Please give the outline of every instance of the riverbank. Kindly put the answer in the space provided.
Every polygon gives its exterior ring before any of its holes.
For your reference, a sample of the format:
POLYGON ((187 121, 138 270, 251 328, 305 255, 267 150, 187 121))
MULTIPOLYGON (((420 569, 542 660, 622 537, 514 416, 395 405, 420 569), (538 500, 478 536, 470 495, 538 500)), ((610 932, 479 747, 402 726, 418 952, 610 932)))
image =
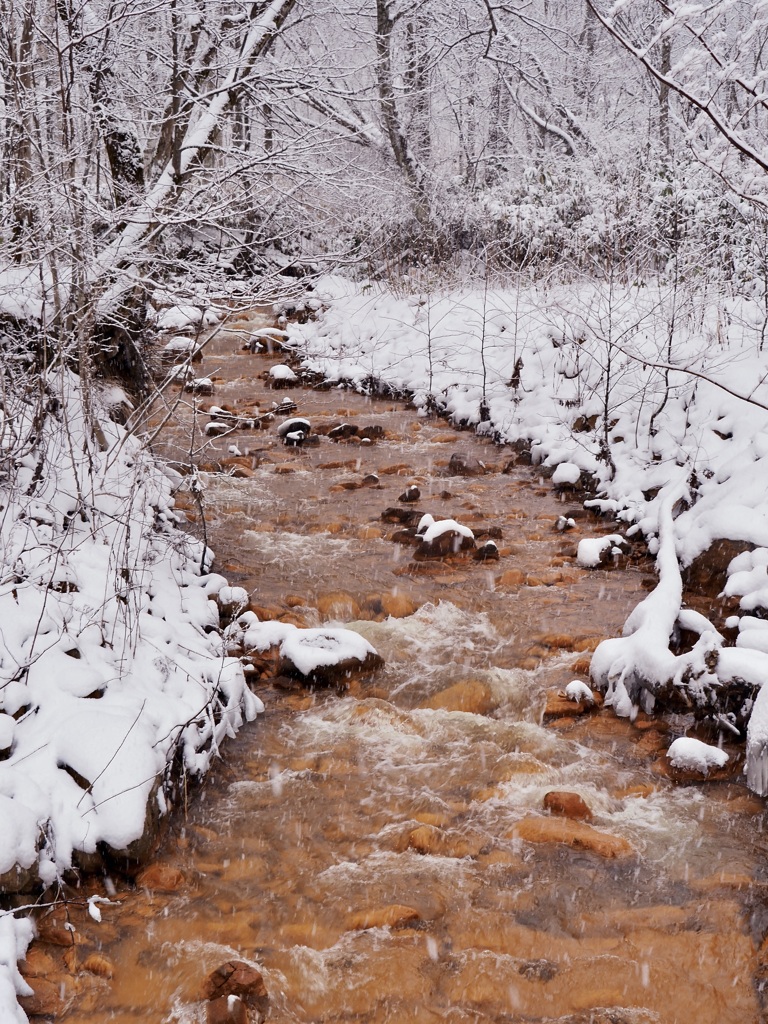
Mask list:
POLYGON ((61 371, 48 373, 37 407, 23 393, 6 402, 3 439, 6 458, 0 538, 2 546, 0 712, 0 891, 5 894, 0 959, 0 1015, 5 1020, 25 1020, 15 997, 32 993, 14 966, 32 936, 29 922, 16 918, 11 908, 32 901, 40 890, 55 901, 60 886, 81 872, 126 871, 142 863, 157 840, 158 825, 186 775, 204 776, 222 743, 262 709, 259 699, 248 690, 240 661, 225 655, 218 632, 222 602, 230 599, 224 577, 207 572, 212 554, 179 527, 171 491, 179 480, 109 415, 115 391, 83 395, 78 377, 61 371))

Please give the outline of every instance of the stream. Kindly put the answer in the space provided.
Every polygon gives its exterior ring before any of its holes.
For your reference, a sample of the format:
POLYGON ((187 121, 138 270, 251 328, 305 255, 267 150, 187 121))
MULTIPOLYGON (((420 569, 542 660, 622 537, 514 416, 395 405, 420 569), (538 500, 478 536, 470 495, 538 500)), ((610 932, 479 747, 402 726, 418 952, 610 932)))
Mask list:
MULTIPOLYGON (((201 467, 208 543, 217 552, 214 569, 248 590, 256 614, 307 627, 340 622, 365 636, 384 659, 384 667, 343 687, 310 691, 276 673, 270 657, 251 658, 249 676, 266 712, 229 742, 213 774, 174 811, 157 857, 133 880, 92 877, 71 893, 74 902, 44 917, 24 969, 37 995, 24 1003, 32 1018, 83 1024, 203 1024, 207 1010, 200 991, 211 970, 232 959, 258 965, 268 994, 267 1020, 276 1024, 566 1021, 570 1024, 749 1024, 763 1020, 759 951, 768 923, 765 809, 743 784, 740 747, 732 747, 729 767, 704 781, 674 779, 663 752, 691 723, 684 719, 619 721, 608 709, 583 709, 558 694, 572 678, 588 680, 589 654, 601 639, 619 634, 627 614, 653 583, 653 564, 640 552, 604 569, 582 570, 574 559, 579 538, 613 532, 616 525, 584 512, 581 495, 557 491, 535 466, 510 465, 514 452, 390 400, 333 388, 271 389, 265 375, 286 356, 244 350, 251 334, 271 321, 257 312, 217 332, 195 372, 215 378, 213 396, 186 399, 158 447, 164 458, 201 467), (456 519, 498 546, 499 560, 476 560, 468 553, 418 561, 391 508, 456 519), (214 403, 251 418, 288 398, 311 423, 320 443, 288 448, 276 434, 283 414, 261 428, 205 439, 206 408, 214 403), (333 441, 325 431, 344 422, 375 430, 333 441), (88 916, 85 896, 104 895, 100 924, 88 916), (544 798, 552 792, 570 794, 565 815, 544 798), (410 484, 421 492, 415 503, 399 500, 410 484), (568 533, 556 529, 562 514, 576 522, 568 533)), ((199 536, 201 525, 195 503, 182 489, 178 501, 199 536)))

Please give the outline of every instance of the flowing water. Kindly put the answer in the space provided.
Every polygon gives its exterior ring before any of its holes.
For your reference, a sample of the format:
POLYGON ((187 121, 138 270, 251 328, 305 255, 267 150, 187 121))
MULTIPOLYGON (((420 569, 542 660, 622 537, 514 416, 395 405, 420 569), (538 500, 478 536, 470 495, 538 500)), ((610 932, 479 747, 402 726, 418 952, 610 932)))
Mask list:
POLYGON ((502 472, 512 453, 394 403, 338 390, 269 391, 262 377, 279 358, 241 351, 249 332, 266 322, 255 316, 212 340, 202 370, 218 376, 214 398, 188 402, 165 437, 164 454, 182 463, 197 443, 204 473, 207 534, 221 572, 248 589, 258 614, 304 625, 342 621, 372 641, 386 667, 340 690, 307 691, 275 676, 270 659, 254 660, 250 677, 267 710, 232 742, 212 777, 176 811, 157 859, 134 884, 101 878, 73 892, 63 939, 61 910, 40 928, 49 940, 35 945, 27 969, 49 1018, 76 1024, 189 1024, 207 1019, 200 988, 208 972, 231 958, 257 963, 263 974, 274 1024, 566 1021, 749 1024, 762 1020, 758 950, 767 926, 764 805, 745 790, 735 747, 730 771, 706 782, 672 781, 663 751, 690 722, 619 721, 606 709, 575 716, 555 692, 575 676, 586 679, 589 653, 601 638, 616 634, 651 580, 651 565, 639 556, 608 570, 581 571, 573 559, 578 538, 614 528, 585 515, 576 496, 566 500, 531 466, 502 472), (202 443, 203 407, 213 402, 245 412, 265 411, 288 395, 317 430, 342 421, 384 427, 385 437, 370 443, 321 437, 317 447, 285 448, 272 425, 202 443), (467 555, 416 562, 412 544, 381 516, 413 482, 422 491, 415 508, 495 534, 500 560, 477 562, 467 555), (592 814, 587 824, 544 811, 544 796, 552 790, 580 795, 592 814), (453 453, 485 463, 480 476, 447 476, 453 453), (88 917, 82 900, 94 891, 113 897, 99 925, 88 917), (576 519, 576 530, 563 535, 554 526, 563 511, 576 519))

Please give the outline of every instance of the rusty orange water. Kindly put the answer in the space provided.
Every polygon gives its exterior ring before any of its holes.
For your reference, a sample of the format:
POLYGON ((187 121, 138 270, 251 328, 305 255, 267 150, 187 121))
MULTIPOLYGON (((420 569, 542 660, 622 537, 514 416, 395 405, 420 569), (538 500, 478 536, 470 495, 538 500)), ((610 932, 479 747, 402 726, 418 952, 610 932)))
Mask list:
MULTIPOLYGON (((578 537, 613 527, 580 515, 574 533, 559 534, 553 525, 562 511, 579 513, 578 499, 563 501, 533 468, 501 473, 511 453, 393 403, 337 391, 269 391, 258 378, 277 360, 241 352, 247 332, 264 322, 254 318, 218 335, 206 353, 203 371, 220 376, 214 396, 182 411, 180 423, 196 422, 195 447, 210 402, 261 414, 288 394, 316 428, 342 421, 383 426, 387 438, 370 444, 321 438, 318 447, 285 448, 272 426, 207 442, 195 458, 210 470, 220 469, 236 446, 244 476, 204 475, 207 531, 221 571, 248 588, 261 614, 309 625, 330 619, 348 621, 384 655, 386 668, 340 692, 307 692, 270 681, 268 664, 257 663, 251 676, 267 712, 230 744, 213 777, 176 811, 158 861, 166 881, 152 891, 111 879, 118 889, 99 926, 73 903, 74 948, 39 943, 29 962, 62 994, 54 1018, 73 1024, 191 1022, 206 1019, 199 988, 207 972, 229 958, 249 959, 263 969, 274 1022, 535 1022, 751 1024, 761 1020, 758 949, 766 927, 764 804, 747 793, 736 768, 727 779, 683 786, 670 782, 663 755, 672 735, 690 723, 619 722, 608 711, 542 721, 547 692, 585 671, 587 654, 602 637, 616 634, 647 583, 650 567, 640 559, 616 569, 585 572, 573 562, 578 537), (500 561, 415 562, 411 544, 392 542, 397 526, 381 519, 411 482, 422 490, 417 508, 499 534, 500 561), (549 790, 579 793, 592 810, 591 824, 572 827, 542 810, 549 790), (444 475, 453 453, 484 461, 487 471, 477 478, 444 475)), ((190 436, 179 426, 164 435, 165 454, 184 462, 190 436)))

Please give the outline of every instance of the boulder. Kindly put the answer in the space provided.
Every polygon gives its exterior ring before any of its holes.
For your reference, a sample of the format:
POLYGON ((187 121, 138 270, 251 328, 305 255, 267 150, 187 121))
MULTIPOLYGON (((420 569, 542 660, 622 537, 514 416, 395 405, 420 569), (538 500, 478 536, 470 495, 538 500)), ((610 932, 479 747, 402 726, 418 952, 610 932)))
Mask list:
POLYGON ((286 636, 280 647, 279 674, 301 679, 310 685, 336 685, 346 683, 354 675, 371 671, 383 665, 383 660, 369 643, 359 634, 347 629, 298 629, 286 636))
POLYGON ((606 859, 614 859, 630 856, 633 851, 631 845, 622 837, 599 831, 582 822, 561 818, 527 817, 516 823, 508 837, 537 844, 546 843, 558 843, 594 853, 606 859))

